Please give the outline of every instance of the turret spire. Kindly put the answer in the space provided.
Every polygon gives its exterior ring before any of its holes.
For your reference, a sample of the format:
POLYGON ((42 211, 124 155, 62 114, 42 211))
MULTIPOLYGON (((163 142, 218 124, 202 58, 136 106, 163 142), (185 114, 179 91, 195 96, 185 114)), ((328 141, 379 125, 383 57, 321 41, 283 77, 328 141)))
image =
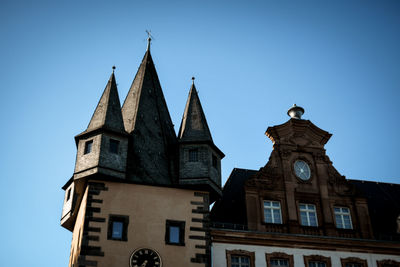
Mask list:
POLYGON ((116 82, 114 74, 115 66, 113 66, 113 70, 93 115, 86 131, 86 132, 100 128, 104 128, 115 131, 120 132, 124 132, 124 125, 123 123, 121 109, 116 82))
POLYGON ((212 137, 203 111, 197 91, 194 82, 195 77, 192 77, 192 84, 190 89, 188 98, 182 120, 178 136, 179 140, 184 141, 212 141, 212 137))
POLYGON ((221 195, 221 160, 224 156, 223 152, 214 144, 200 101, 194 82, 194 77, 192 77, 192 83, 183 116, 178 136, 179 150, 179 183, 185 185, 196 185, 198 189, 202 187, 211 192, 210 198, 213 202, 217 197, 221 195))

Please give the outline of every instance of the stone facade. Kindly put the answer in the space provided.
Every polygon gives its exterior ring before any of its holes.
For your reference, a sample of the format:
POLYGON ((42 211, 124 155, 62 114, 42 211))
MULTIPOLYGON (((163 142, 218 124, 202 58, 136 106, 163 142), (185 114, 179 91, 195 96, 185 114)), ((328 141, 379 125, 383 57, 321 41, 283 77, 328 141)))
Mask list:
POLYGON ((271 266, 310 267, 314 266, 333 267, 364 267, 395 266, 400 266, 400 237, 395 228, 395 222, 400 210, 396 202, 400 193, 400 185, 386 185, 369 182, 348 180, 335 169, 324 148, 331 134, 319 128, 309 121, 300 119, 304 109, 296 106, 292 108, 302 111, 297 118, 292 118, 283 124, 268 128, 266 134, 273 143, 273 150, 266 165, 257 171, 238 169, 234 169, 223 190, 222 197, 214 205, 211 214, 213 228, 211 230, 213 258, 213 267, 231 267, 233 260, 247 262, 247 266, 260 267, 271 266))

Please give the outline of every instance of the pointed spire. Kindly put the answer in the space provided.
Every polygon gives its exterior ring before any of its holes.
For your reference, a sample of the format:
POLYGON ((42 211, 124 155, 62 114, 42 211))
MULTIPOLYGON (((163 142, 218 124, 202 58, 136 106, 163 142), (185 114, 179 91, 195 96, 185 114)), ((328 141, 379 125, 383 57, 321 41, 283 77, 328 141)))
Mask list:
POLYGON ((115 131, 120 132, 124 132, 124 125, 123 123, 121 109, 116 82, 114 74, 115 66, 113 66, 113 70, 111 75, 106 86, 94 113, 88 126, 86 132, 100 128, 104 128, 115 131))
POLYGON ((147 50, 128 93, 122 108, 123 119, 126 131, 133 136, 133 140, 130 154, 128 160, 128 167, 131 167, 130 174, 130 179, 137 180, 141 182, 157 184, 169 184, 176 179, 175 168, 176 164, 173 149, 177 143, 176 136, 167 106, 153 61, 149 50, 147 50))
POLYGON ((208 141, 213 142, 212 138, 201 104, 194 82, 195 77, 192 77, 192 83, 186 105, 181 124, 178 137, 180 141, 190 141, 188 142, 197 141, 208 141))

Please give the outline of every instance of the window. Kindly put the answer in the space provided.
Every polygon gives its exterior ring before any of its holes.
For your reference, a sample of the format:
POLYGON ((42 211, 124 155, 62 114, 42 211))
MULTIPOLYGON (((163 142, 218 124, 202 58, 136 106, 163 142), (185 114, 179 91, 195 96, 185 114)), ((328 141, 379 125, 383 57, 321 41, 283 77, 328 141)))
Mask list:
POLYGON ((317 219, 316 209, 315 205, 311 204, 300 204, 300 211, 301 225, 306 226, 312 226, 316 227, 318 226, 317 219))
POLYGON ((217 161, 217 157, 214 155, 212 155, 212 166, 215 168, 219 167, 218 166, 217 161))
POLYGON ((189 149, 189 162, 197 162, 198 160, 198 149, 189 149))
POLYGON ((264 219, 266 223, 282 224, 281 208, 280 203, 281 202, 275 201, 264 200, 264 219))
POLYGON ((270 266, 272 267, 285 266, 289 266, 289 261, 286 259, 271 259, 270 262, 270 266))
POLYGON ((231 267, 250 267, 250 258, 247 256, 232 256, 231 259, 231 267))
POLYGON ((85 144, 84 154, 87 154, 91 152, 92 150, 93 140, 88 140, 90 141, 86 141, 85 144))
POLYGON ((184 246, 185 244, 185 222, 183 221, 178 221, 168 220, 166 221, 166 225, 165 240, 166 244, 184 246))
POLYGON ((270 253, 266 254, 266 257, 267 267, 276 267, 283 266, 292 267, 294 266, 293 259, 293 255, 289 255, 285 253, 277 252, 273 253, 270 253))
POLYGON ((308 265, 308 267, 326 267, 326 263, 325 262, 315 261, 310 261, 308 265))
POLYGON ((363 267, 363 265, 359 263, 347 263, 346 262, 345 267, 363 267))
POLYGON ((123 222, 117 221, 113 221, 112 224, 112 233, 111 235, 112 239, 122 239, 123 233, 123 222))
POLYGON ((226 250, 226 254, 227 264, 228 267, 253 267, 255 266, 254 261, 255 263, 255 254, 256 253, 243 250, 226 250))
POLYGON ((127 241, 127 230, 129 221, 129 217, 128 216, 120 215, 110 215, 109 218, 108 228, 107 239, 112 240, 127 241))
POLYGON ((67 196, 66 200, 67 202, 70 198, 71 194, 71 189, 73 188, 69 188, 67 192, 67 196))
POLYGON ((352 229, 352 223, 351 219, 350 212, 349 208, 343 207, 334 207, 334 211, 336 223, 336 227, 338 228, 345 229, 352 229))
POLYGON ((111 153, 118 154, 119 146, 120 141, 112 139, 110 139, 109 148, 109 150, 111 153))
POLYGON ((304 260, 305 264, 306 267, 331 267, 331 261, 329 257, 325 257, 318 255, 312 255, 308 256, 304 256, 304 260))

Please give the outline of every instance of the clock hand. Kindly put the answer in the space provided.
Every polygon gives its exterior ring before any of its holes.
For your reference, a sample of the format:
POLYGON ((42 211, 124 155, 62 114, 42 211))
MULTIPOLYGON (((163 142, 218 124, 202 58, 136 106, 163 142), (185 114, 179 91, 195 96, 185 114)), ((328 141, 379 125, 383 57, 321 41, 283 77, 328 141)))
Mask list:
POLYGON ((146 267, 147 264, 147 260, 145 260, 140 267, 146 267))

